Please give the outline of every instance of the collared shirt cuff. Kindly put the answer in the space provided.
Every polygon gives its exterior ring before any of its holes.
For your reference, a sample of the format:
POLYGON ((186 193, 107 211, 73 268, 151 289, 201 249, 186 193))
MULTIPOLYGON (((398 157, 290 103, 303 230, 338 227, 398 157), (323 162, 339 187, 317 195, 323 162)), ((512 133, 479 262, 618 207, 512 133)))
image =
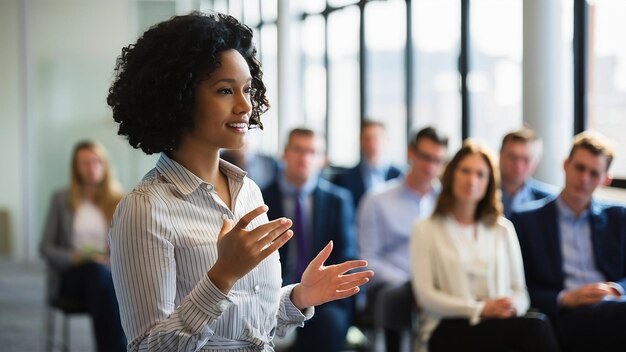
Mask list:
POLYGON ((626 293, 623 287, 617 283, 615 282, 607 282, 608 285, 613 288, 622 296, 626 295, 626 293))
POLYGON ((287 320, 297 323, 303 322, 313 317, 314 313, 314 307, 308 307, 303 310, 298 309, 293 303, 291 299, 291 294, 296 284, 283 287, 281 294, 281 302, 284 306, 286 316, 287 320))
POLYGON ((217 318, 227 309, 233 304, 232 300, 214 285, 207 275, 205 274, 192 291, 190 292, 189 297, 194 306, 201 311, 211 317, 217 318))
POLYGON ((470 325, 477 325, 481 320, 481 314, 485 306, 485 301, 481 301, 476 304, 476 305, 473 312, 471 317, 470 318, 470 325))

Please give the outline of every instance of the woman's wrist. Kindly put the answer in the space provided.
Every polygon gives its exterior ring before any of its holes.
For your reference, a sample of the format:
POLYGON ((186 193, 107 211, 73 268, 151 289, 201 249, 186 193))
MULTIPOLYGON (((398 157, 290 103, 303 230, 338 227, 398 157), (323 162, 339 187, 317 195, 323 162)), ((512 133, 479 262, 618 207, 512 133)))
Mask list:
POLYGON ((291 293, 290 298, 295 307, 302 311, 310 306, 310 305, 305 304, 307 303, 302 300, 303 290, 302 286, 300 283, 296 284, 291 293))
POLYGON ((221 270, 214 265, 207 273, 207 275, 213 284, 223 293, 228 294, 234 285, 237 279, 224 274, 221 270))

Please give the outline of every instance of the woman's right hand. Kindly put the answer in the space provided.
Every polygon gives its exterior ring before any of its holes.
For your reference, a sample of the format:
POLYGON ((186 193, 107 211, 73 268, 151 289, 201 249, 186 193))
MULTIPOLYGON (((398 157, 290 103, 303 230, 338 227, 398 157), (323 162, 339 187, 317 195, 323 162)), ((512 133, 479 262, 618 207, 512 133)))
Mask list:
POLYGON ((485 304, 481 313, 481 318, 490 318, 503 319, 512 317, 516 315, 516 310, 513 304, 513 301, 508 297, 504 297, 502 298, 485 300, 485 304))
POLYGON ((218 236, 217 245, 218 258, 207 274, 215 286, 227 295, 234 283, 259 264, 265 258, 281 247, 294 235, 290 229, 292 222, 289 218, 280 218, 259 226, 250 231, 244 230, 251 221, 268 210, 267 205, 262 205, 243 216, 234 226, 231 219, 224 219, 222 228, 218 236))

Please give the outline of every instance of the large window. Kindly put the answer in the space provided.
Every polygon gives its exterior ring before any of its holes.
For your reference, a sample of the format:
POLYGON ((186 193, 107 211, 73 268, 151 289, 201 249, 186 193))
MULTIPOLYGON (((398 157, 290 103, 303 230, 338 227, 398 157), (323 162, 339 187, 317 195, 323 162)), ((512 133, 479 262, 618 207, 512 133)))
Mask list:
POLYGON ((302 31, 301 50, 304 57, 304 62, 302 75, 303 83, 303 99, 305 106, 305 123, 315 129, 321 131, 325 131, 326 111, 326 82, 325 49, 325 21, 322 15, 313 15, 307 17, 302 24, 302 31))
POLYGON ((366 78, 365 117, 381 121, 385 124, 389 139, 389 143, 387 151, 391 161, 398 164, 404 163, 406 159, 406 85, 404 52, 406 40, 406 9, 405 2, 401 0, 382 2, 371 2, 365 8, 366 78))
POLYGON ((588 21, 588 84, 587 88, 588 116, 588 128, 599 131, 614 141, 616 156, 611 171, 614 176, 622 179, 626 178, 626 143, 616 143, 622 140, 626 127, 626 47, 621 39, 621 35, 626 32, 626 23, 623 19, 626 15, 626 1, 620 0, 601 0, 589 4, 588 21))
POLYGON ((519 128, 522 124, 522 0, 471 0, 470 5, 470 52, 468 82, 468 87, 470 95, 470 135, 484 140, 494 151, 499 147, 502 136, 511 130, 519 128))
POLYGON ((454 150, 461 145, 461 98, 459 92, 459 80, 458 61, 459 57, 461 28, 460 23, 460 0, 418 0, 413 2, 413 39, 414 55, 413 67, 414 93, 413 102, 415 107, 411 125, 416 129, 431 125, 444 131, 450 139, 450 150, 454 150))
POLYGON ((328 18, 329 99, 328 132, 328 156, 330 164, 345 166, 350 166, 356 164, 359 158, 359 138, 360 118, 359 107, 360 99, 358 94, 360 85, 359 74, 359 8, 355 6, 350 6, 331 13, 328 18))

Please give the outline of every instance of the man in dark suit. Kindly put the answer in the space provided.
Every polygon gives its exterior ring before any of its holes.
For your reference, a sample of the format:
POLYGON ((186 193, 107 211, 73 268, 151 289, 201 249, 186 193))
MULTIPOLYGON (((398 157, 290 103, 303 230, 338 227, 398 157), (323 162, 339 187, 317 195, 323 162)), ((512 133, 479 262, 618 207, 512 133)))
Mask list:
POLYGON ((364 193, 376 186, 381 184, 389 180, 399 177, 402 173, 400 169, 390 164, 384 158, 384 148, 386 144, 386 134, 385 127, 381 122, 369 120, 365 120, 361 125, 360 138, 361 161, 355 166, 343 171, 339 171, 332 182, 349 190, 353 197, 355 209, 364 193))
POLYGON ((613 351, 626 349, 626 295, 626 211, 625 207, 602 204, 591 198, 596 186, 609 183, 607 172, 614 154, 601 137, 587 133, 576 135, 574 144, 564 164, 565 185, 559 196, 545 201, 543 205, 528 211, 513 214, 512 219, 518 234, 522 251, 527 282, 531 300, 531 305, 547 313, 554 323, 565 351, 613 351))
MULTIPOLYGON (((357 258, 357 246, 353 226, 354 210, 350 192, 318 177, 323 163, 323 141, 310 129, 295 129, 290 132, 283 156, 284 168, 275 181, 263 190, 263 197, 269 208, 268 215, 270 219, 286 216, 293 220, 294 238, 280 249, 283 279, 283 284, 298 283, 307 263, 332 239, 334 248, 326 264, 334 264, 357 258)), ((339 351, 344 345, 347 331, 352 322, 352 299, 344 299, 327 303, 315 308, 315 315, 302 329, 298 329, 298 335, 292 351, 339 351)))
POLYGON ((542 147, 542 142, 535 132, 527 128, 523 128, 509 133, 504 136, 502 142, 499 157, 499 162, 501 181, 502 200, 505 216, 509 219, 513 211, 522 209, 527 203, 541 199, 557 193, 557 190, 553 187, 536 180, 531 177, 536 168, 541 157, 542 147))

